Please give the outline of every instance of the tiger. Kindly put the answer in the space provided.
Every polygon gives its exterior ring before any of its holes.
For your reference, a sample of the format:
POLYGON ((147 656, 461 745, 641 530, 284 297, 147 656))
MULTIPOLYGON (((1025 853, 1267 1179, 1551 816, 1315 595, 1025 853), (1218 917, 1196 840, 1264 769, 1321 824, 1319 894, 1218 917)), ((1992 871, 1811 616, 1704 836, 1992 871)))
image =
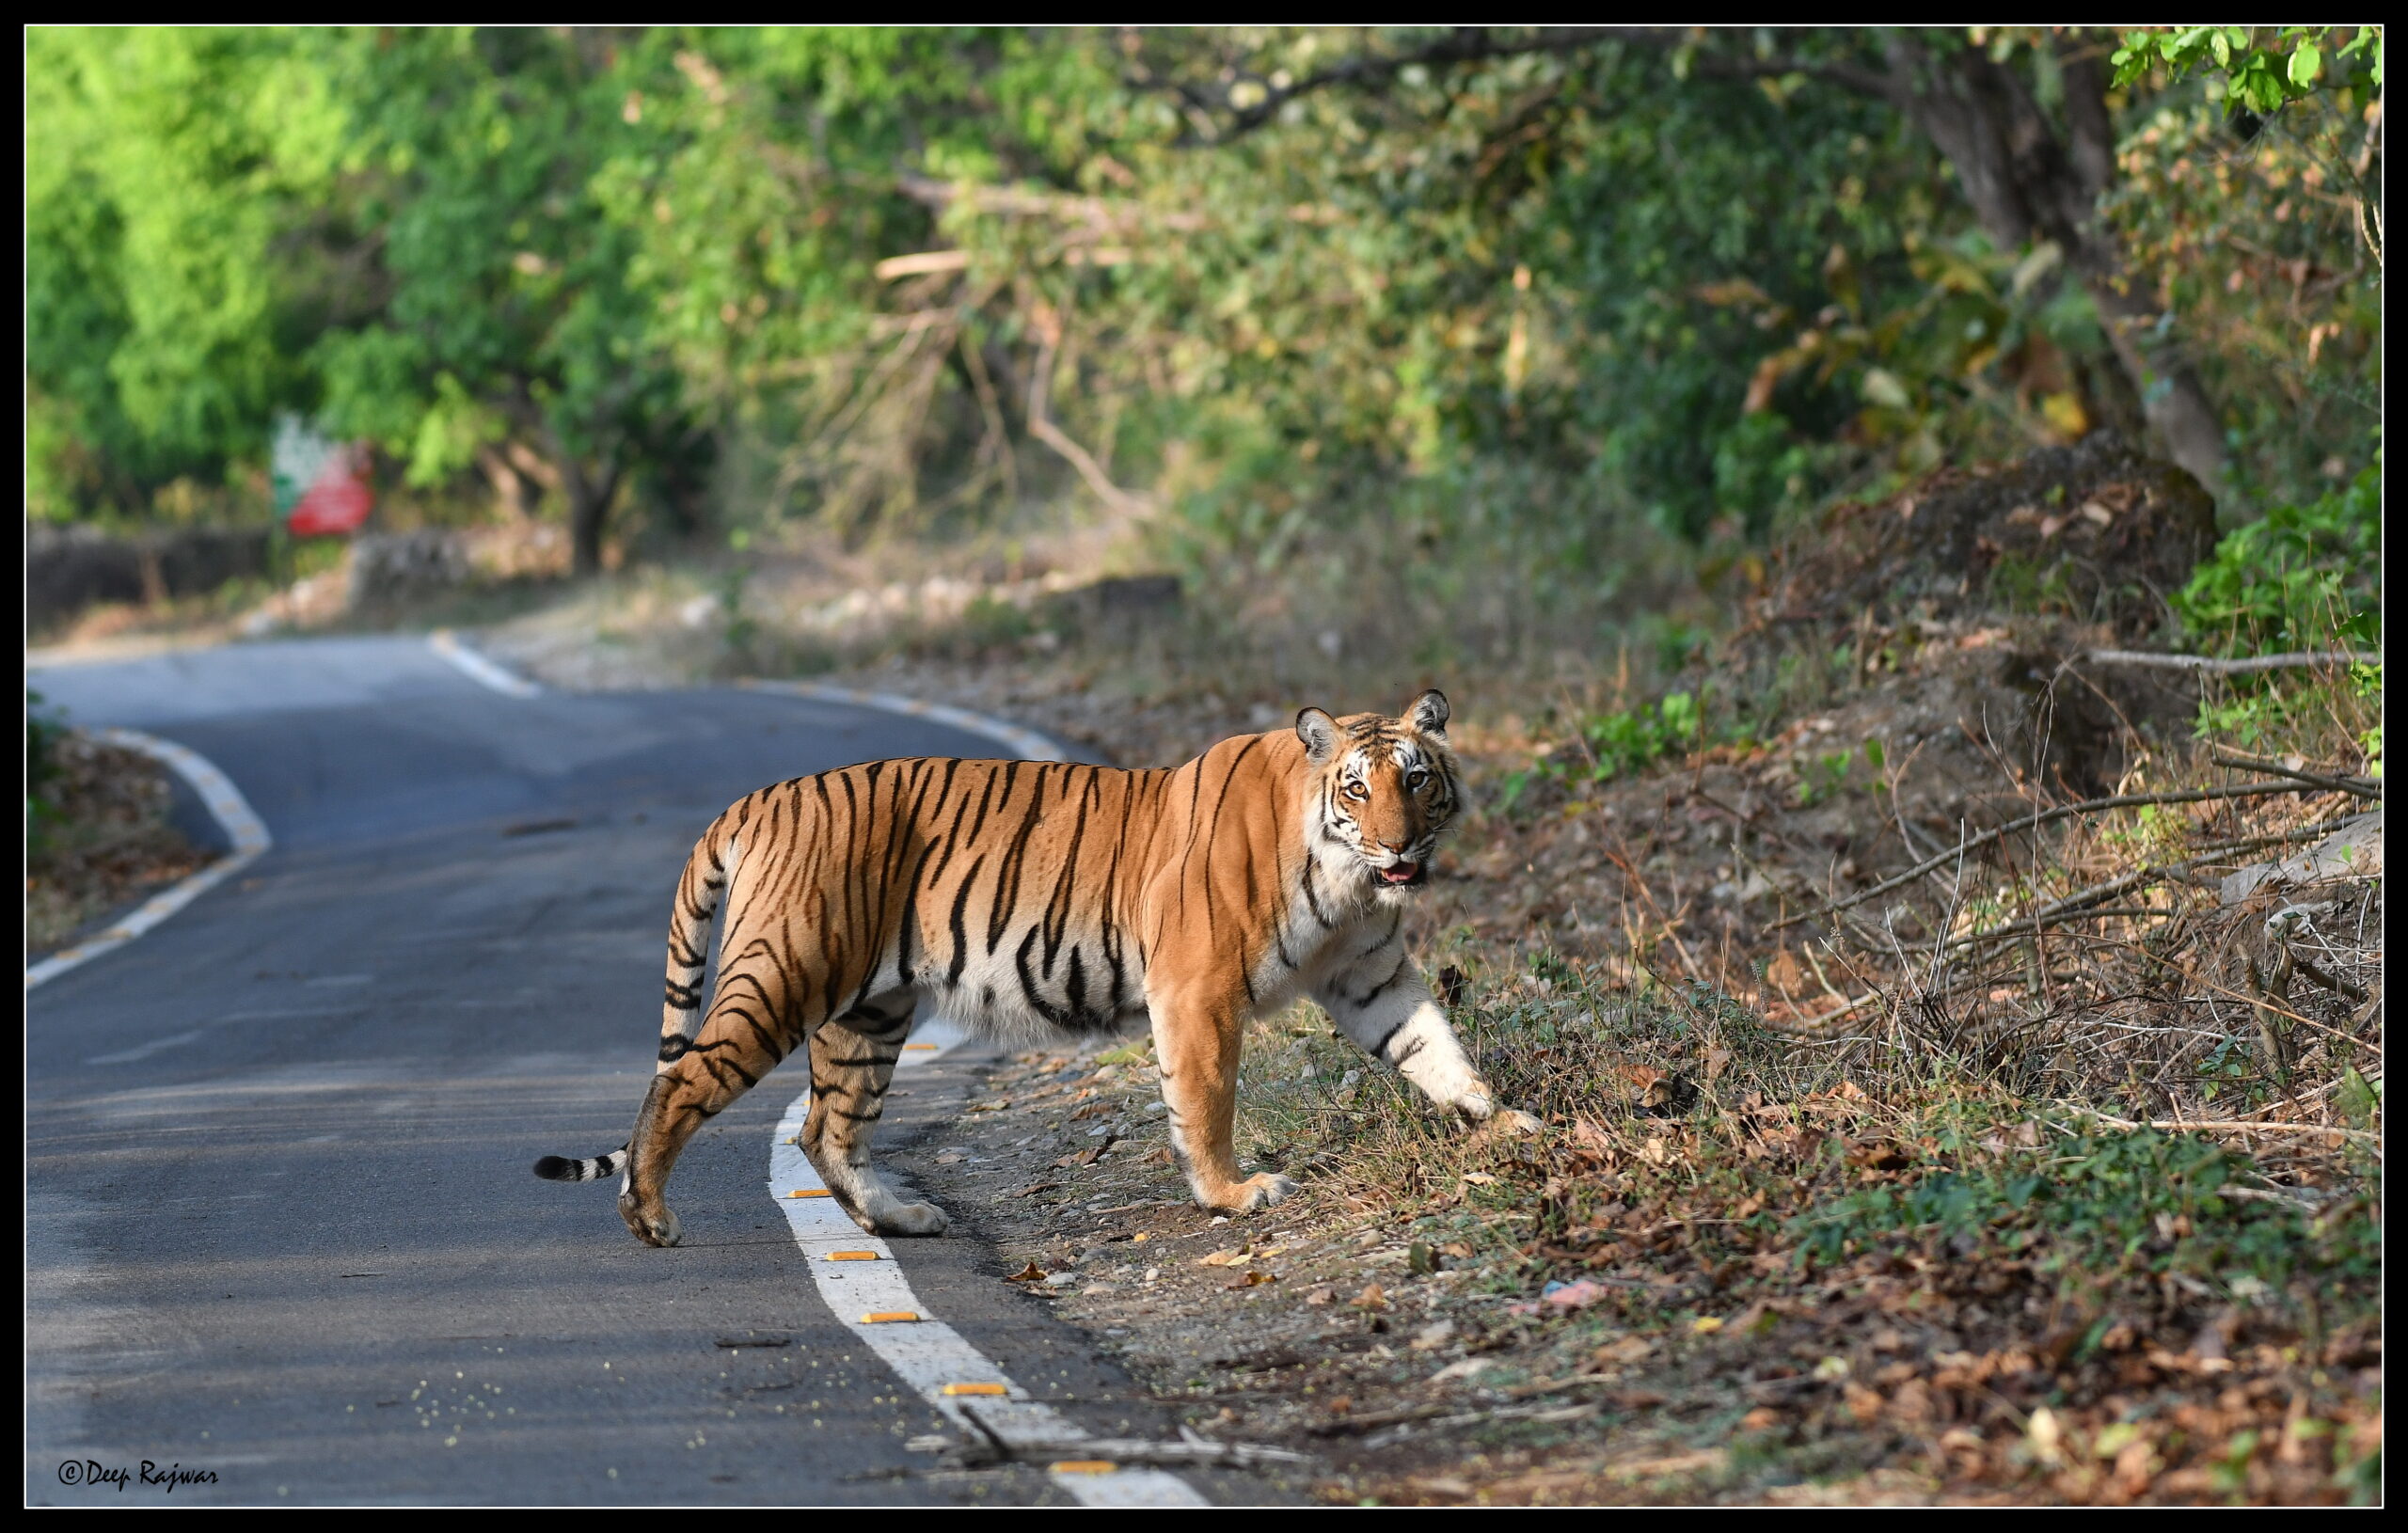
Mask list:
POLYGON ((1298 1184, 1275 1171, 1245 1176, 1232 1146, 1239 1060, 1245 1023, 1309 995, 1340 1033, 1459 1120, 1535 1132, 1537 1121, 1500 1105, 1434 1000, 1402 935, 1407 909, 1430 882, 1432 859, 1465 801, 1444 694, 1431 689, 1397 718, 1302 708, 1291 728, 1230 737, 1178 768, 1129 769, 1060 762, 912 758, 860 764, 761 788, 729 807, 704 832, 683 868, 669 929, 663 1021, 656 1070, 626 1144, 599 1158, 538 1160, 536 1176, 563 1182, 620 1176, 619 1212, 639 1241, 673 1247, 681 1233, 663 1189, 687 1140, 798 1050, 807 1051, 812 1098, 800 1144, 846 1213, 876 1235, 939 1236, 950 1223, 941 1208, 899 1196, 870 1164, 870 1144, 904 1040, 924 1009, 986 1036, 1073 1039, 1150 1025, 1174 1159, 1199 1207, 1235 1216, 1285 1200, 1298 1184), (720 916, 719 978, 705 1010, 705 945, 720 916))

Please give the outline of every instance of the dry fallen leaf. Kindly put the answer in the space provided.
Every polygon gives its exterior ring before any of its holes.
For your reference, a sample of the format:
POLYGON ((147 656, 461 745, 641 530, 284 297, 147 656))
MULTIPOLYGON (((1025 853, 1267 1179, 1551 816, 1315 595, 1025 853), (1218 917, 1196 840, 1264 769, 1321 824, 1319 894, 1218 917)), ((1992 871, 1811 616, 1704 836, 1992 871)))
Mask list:
POLYGON ((1331 1304, 1335 1298, 1335 1288, 1325 1283, 1307 1289, 1303 1297, 1306 1304, 1318 1306, 1331 1304))
POLYGON ((1041 1181, 1028 1185, 1009 1195, 1017 1197, 1024 1197, 1058 1188, 1061 1184, 1057 1182, 1048 1181, 1041 1181))
POLYGON ((1386 1308, 1386 1297, 1383 1288, 1378 1283, 1367 1285, 1352 1303, 1353 1307, 1368 1310, 1380 1310, 1386 1308))
POLYGON ((1241 1289, 1277 1281, 1275 1274, 1264 1272, 1260 1271, 1249 1269, 1241 1276, 1233 1280, 1228 1287, 1233 1289, 1241 1289))
POLYGON ((1465 1174, 1462 1179, 1467 1184, 1477 1186, 1488 1186, 1496 1184, 1498 1178, 1491 1174, 1475 1172, 1465 1174))
POLYGON ((1654 1343, 1643 1336, 1626 1335, 1596 1348, 1592 1354, 1592 1361, 1599 1366, 1615 1366, 1632 1364, 1645 1360, 1654 1351, 1654 1343))
POLYGON ((1022 1271, 1006 1275, 1004 1281, 1019 1283, 1043 1282, 1048 1275, 1042 1268, 1031 1260, 1022 1271))
POLYGON ((1895 1170, 1909 1164, 1912 1158, 1896 1144, 1884 1140, 1868 1140, 1848 1143, 1846 1154, 1847 1162, 1852 1166, 1872 1170, 1895 1170))
POLYGON ((1244 1260, 1250 1253, 1247 1246, 1242 1245, 1238 1247, 1223 1249, 1199 1257, 1196 1264, 1214 1267, 1225 1267, 1244 1260))

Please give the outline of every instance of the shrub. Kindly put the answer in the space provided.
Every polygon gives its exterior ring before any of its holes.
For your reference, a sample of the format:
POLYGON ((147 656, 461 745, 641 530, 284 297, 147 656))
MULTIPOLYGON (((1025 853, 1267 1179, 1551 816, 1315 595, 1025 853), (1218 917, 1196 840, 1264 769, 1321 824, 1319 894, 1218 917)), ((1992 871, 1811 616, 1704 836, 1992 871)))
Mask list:
POLYGON ((2344 488, 2305 505, 2274 507, 2263 519, 2226 535, 2173 602, 2176 613, 2198 641, 2225 645, 2243 654, 2324 646, 2337 639, 2354 646, 2372 646, 2380 642, 2382 476, 2379 461, 2344 488))

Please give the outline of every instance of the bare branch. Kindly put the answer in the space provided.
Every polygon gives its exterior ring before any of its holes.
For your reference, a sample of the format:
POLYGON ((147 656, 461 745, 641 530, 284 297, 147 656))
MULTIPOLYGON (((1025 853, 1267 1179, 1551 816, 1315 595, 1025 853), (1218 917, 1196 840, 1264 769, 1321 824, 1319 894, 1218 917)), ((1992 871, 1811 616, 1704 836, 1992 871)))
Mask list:
POLYGON ((1833 915, 1919 879, 1952 861, 2015 832, 2080 814, 2143 805, 2195 802, 2282 793, 2310 792, 2310 785, 2296 782, 2245 783, 2228 787, 2152 794, 2122 795, 2088 800, 2028 815, 1972 838, 1889 879, 1845 899, 1833 902, 1826 910, 1802 912, 1773 924, 1767 931, 1833 915))
POLYGON ((1027 392, 1027 430, 1070 464, 1090 490, 1110 508, 1125 516, 1143 516, 1154 509, 1151 500, 1117 486, 1096 458, 1053 421, 1048 409, 1051 382, 1063 328, 1058 318, 1049 325, 1039 320, 1040 347, 1027 392))
POLYGON ((2381 781, 2330 774, 2319 774, 2278 761, 2242 752, 2223 747, 2215 747, 2210 754, 2218 765, 2272 773, 2334 791, 2349 793, 2361 798, 2381 798, 2384 796, 2381 781))
POLYGON ((1667 52, 1688 48, 1687 66, 1693 72, 1723 78, 1754 79, 1805 75, 1895 103, 1901 99, 1898 85, 1884 73, 1839 60, 1810 60, 1788 56, 1748 56, 1696 48, 1701 29, 1616 26, 1542 27, 1515 36, 1502 29, 1465 26, 1421 47, 1392 55, 1356 55, 1282 86, 1245 80, 1264 92, 1260 100, 1240 108, 1230 98, 1236 85, 1222 88, 1217 99, 1194 83, 1149 76, 1130 80, 1132 87, 1175 94, 1189 109, 1191 119, 1209 122, 1225 114, 1228 121, 1209 135, 1196 134, 1195 141, 1223 145, 1270 123, 1291 101, 1337 87, 1381 90, 1407 67, 1438 67, 1541 54, 1573 54, 1606 43, 1623 43, 1667 52))
POLYGON ((2242 674, 2286 669, 2302 669, 2355 664, 2381 665, 2382 656, 2353 652, 2298 652, 2234 658, 2102 649, 2088 652, 2085 658, 2093 663, 2188 671, 2200 673, 2242 674))

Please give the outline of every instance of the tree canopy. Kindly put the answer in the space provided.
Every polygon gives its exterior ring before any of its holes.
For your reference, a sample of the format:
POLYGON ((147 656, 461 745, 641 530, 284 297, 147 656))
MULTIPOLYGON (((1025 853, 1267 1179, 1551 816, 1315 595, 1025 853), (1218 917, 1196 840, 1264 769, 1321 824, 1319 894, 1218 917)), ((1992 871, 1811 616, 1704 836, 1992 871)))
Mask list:
POLYGON ((1367 514, 1442 529, 1476 511, 1554 559, 1600 560, 1631 517, 1697 539, 1761 533, 1783 511, 1877 487, 1946 459, 2075 437, 2104 423, 2149 433, 2234 508, 2312 493, 2368 462, 2379 419, 2382 44, 2374 28, 1726 32, 1611 28, 36 30, 26 35, 28 515, 146 515, 255 483, 279 411, 376 443, 395 483, 430 496, 474 482, 560 504, 592 569, 615 507, 694 526, 816 515, 856 531, 931 526, 1069 493, 1270 558, 1317 519, 1367 514))

